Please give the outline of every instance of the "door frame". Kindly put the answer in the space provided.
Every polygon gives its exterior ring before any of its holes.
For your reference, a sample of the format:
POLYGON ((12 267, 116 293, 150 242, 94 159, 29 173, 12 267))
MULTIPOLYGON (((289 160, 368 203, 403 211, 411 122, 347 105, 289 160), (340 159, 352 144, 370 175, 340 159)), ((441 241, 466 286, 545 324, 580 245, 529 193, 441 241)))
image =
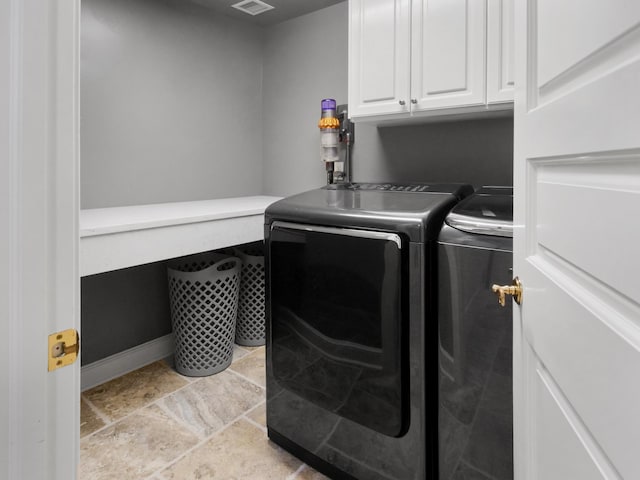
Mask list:
POLYGON ((0 399, 0 439, 0 478, 76 479, 79 461, 80 381, 80 362, 48 373, 48 335, 69 328, 80 331, 79 220, 79 124, 80 0, 9 0, 0 6, 0 31, 5 32, 0 39, 0 144, 2 148, 0 186, 0 221, 5 232, 0 240, 0 299, 5 307, 5 347, 0 354, 4 392, 0 399))

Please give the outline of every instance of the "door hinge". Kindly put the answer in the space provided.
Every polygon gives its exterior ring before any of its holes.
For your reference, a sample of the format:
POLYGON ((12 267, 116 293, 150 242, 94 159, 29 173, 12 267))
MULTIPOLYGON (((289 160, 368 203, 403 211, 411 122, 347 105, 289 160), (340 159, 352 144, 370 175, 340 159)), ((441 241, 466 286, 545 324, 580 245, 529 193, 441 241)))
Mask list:
POLYGON ((80 344, 78 332, 74 329, 70 329, 49 335, 48 340, 48 371, 52 371, 71 364, 77 359, 80 344))

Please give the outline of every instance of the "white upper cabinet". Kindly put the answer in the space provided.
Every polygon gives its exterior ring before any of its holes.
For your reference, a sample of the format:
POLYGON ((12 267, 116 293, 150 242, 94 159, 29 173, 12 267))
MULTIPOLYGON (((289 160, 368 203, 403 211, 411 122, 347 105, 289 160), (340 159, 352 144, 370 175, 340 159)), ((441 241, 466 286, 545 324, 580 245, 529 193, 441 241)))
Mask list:
POLYGON ((488 0, 487 27, 487 103, 491 104, 507 102, 513 102, 514 96, 514 43, 513 0, 488 0))
POLYGON ((365 116, 385 114, 409 114, 410 83, 408 74, 410 67, 410 0, 357 0, 349 2, 350 28, 349 55, 349 102, 351 116, 365 116))
POLYGON ((349 0, 349 101, 351 117, 357 120, 373 120, 396 119, 463 112, 481 111, 513 101, 513 53, 512 0, 349 0))
POLYGON ((412 4, 411 21, 412 42, 411 47, 411 100, 413 112, 418 112, 426 110, 485 104, 485 39, 486 35, 485 16, 485 0, 414 0, 412 4))

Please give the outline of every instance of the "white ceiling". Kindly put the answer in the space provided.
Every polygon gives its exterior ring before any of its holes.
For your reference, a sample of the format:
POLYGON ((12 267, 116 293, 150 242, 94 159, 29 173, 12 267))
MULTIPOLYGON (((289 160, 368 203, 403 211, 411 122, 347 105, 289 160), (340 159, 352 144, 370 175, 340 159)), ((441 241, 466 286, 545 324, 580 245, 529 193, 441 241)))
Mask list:
POLYGON ((273 6, 274 8, 258 15, 253 16, 239 11, 231 6, 241 0, 191 0, 192 2, 208 8, 215 12, 247 21, 256 24, 264 26, 269 26, 287 20, 345 1, 346 0, 261 0, 266 3, 273 6))

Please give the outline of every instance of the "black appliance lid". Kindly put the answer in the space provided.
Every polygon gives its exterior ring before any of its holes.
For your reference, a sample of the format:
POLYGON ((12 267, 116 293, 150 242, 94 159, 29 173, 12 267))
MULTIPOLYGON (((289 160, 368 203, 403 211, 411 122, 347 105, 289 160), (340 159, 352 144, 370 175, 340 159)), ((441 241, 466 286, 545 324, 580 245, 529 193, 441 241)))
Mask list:
POLYGON ((513 187, 482 187, 472 195, 465 199, 455 206, 445 220, 448 225, 459 230, 476 234, 513 237, 513 187))
POLYGON ((356 228, 367 228, 399 232, 407 235, 410 241, 421 242, 436 238, 445 216, 458 201, 473 192, 472 186, 464 184, 392 184, 362 183, 336 187, 329 186, 291 196, 274 203, 268 207, 265 213, 265 220, 268 225, 275 220, 321 225, 356 228))

